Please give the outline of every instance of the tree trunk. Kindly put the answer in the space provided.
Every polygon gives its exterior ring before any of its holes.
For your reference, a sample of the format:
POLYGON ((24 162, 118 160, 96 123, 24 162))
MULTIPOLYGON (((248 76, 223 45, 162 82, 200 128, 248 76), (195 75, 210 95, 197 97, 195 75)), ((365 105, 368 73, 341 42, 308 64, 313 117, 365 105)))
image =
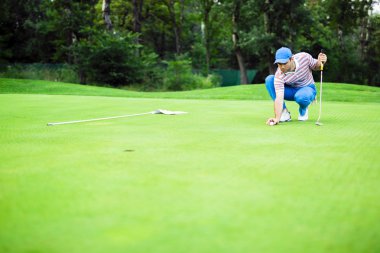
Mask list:
POLYGON ((365 57, 368 53, 368 46, 370 42, 370 29, 371 25, 370 18, 373 14, 371 9, 372 3, 374 1, 368 1, 366 2, 368 3, 364 2, 363 8, 363 12, 362 10, 363 15, 361 19, 361 33, 360 37, 361 49, 361 58, 364 62, 365 57))
POLYGON ((102 15, 106 24, 106 27, 108 31, 112 31, 113 29, 112 20, 111 22, 110 13, 110 8, 111 0, 103 0, 102 10, 103 14, 102 15))
POLYGON ((86 84, 87 82, 87 80, 85 72, 83 70, 79 70, 79 77, 80 81, 79 79, 80 84, 86 84))
POLYGON ((240 47, 239 47, 235 49, 235 53, 238 61, 240 73, 240 84, 248 84, 248 80, 246 68, 244 64, 244 59, 242 55, 240 47))
POLYGON ((174 4, 175 4, 174 0, 168 0, 170 1, 166 2, 165 3, 168 9, 171 20, 173 27, 175 39, 176 53, 179 54, 180 54, 181 50, 181 46, 180 33, 181 35, 180 25, 178 24, 174 8, 174 4))
MULTIPOLYGON (((271 29, 270 20, 270 13, 271 9, 270 8, 271 4, 271 0, 265 0, 265 4, 263 13, 264 21, 264 27, 266 35, 270 35, 272 33, 271 29)), ((268 70, 270 74, 274 74, 276 69, 274 64, 273 63, 273 58, 274 58, 270 49, 268 47, 265 57, 268 64, 268 70)))
POLYGON ((340 45, 340 49, 343 50, 345 49, 345 44, 343 38, 343 28, 342 30, 341 25, 338 25, 338 30, 337 30, 339 45, 340 45))
MULTIPOLYGON (((136 45, 137 44, 141 44, 141 36, 140 38, 141 32, 141 26, 142 12, 143 0, 132 0, 133 8, 133 31, 136 33, 138 33, 138 35, 135 40, 136 45)), ((138 48, 136 48, 136 53, 135 51, 136 56, 140 56, 140 49, 138 48)))
POLYGON ((240 73, 240 84, 248 84, 248 80, 246 68, 244 64, 244 59, 239 44, 238 27, 240 19, 241 0, 237 0, 235 4, 233 13, 232 18, 232 30, 233 28, 232 35, 233 47, 236 55, 239 67, 240 73))
POLYGON ((211 59, 210 48, 210 37, 209 33, 210 27, 210 19, 209 14, 210 16, 211 9, 214 3, 213 0, 204 0, 203 2, 202 0, 204 15, 203 13, 204 33, 204 41, 206 52, 206 70, 207 74, 209 74, 210 64, 211 59))
POLYGON ((180 0, 180 24, 184 24, 185 20, 185 0, 180 0))
POLYGON ((136 33, 141 33, 141 22, 142 12, 143 0, 134 0, 132 1, 133 5, 133 31, 136 33))
POLYGON ((208 21, 204 23, 204 39, 206 54, 206 73, 209 74, 210 66, 211 55, 210 54, 210 49, 209 32, 209 27, 208 21))

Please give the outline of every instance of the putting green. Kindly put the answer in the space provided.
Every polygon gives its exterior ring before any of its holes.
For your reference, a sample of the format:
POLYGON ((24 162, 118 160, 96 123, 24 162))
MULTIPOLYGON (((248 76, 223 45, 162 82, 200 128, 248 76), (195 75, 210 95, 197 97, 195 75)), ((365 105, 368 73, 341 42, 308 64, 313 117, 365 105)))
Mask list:
MULTIPOLYGON (((0 98, 0 252, 55 252, 59 253, 106 252, 156 252, 213 252, 320 253, 379 252, 380 169, 380 103, 355 103, 323 102, 322 127, 315 126, 319 106, 311 106, 309 122, 294 121, 271 127, 265 125, 266 119, 273 114, 272 103, 267 101, 152 99, 42 95, 2 94, 0 98), (157 109, 188 111, 184 116, 148 115, 104 121, 48 127, 47 122, 54 122, 148 112, 157 109)), ((294 103, 288 103, 293 118, 297 119, 297 109, 294 103)))

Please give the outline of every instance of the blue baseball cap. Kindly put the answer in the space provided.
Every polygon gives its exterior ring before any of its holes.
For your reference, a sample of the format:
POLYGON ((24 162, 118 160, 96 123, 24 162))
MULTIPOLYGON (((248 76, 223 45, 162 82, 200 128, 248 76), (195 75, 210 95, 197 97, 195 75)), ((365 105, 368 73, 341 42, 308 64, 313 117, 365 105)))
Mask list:
POLYGON ((285 47, 282 47, 276 51, 275 60, 274 64, 279 63, 283 63, 281 64, 287 63, 292 56, 292 53, 290 49, 285 47))

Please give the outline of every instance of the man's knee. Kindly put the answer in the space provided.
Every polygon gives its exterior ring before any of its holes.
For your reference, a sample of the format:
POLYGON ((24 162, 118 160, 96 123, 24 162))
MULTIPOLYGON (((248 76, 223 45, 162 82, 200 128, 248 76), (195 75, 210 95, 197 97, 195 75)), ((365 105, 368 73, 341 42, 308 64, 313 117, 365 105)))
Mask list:
POLYGON ((307 106, 308 105, 313 101, 314 97, 314 93, 312 92, 297 92, 294 97, 295 101, 299 104, 303 106, 307 106))
POLYGON ((274 75, 270 75, 266 77, 265 81, 265 85, 267 90, 269 94, 273 101, 276 97, 274 85, 274 75))
POLYGON ((267 88, 268 87, 274 86, 274 75, 268 75, 265 80, 265 84, 267 88))

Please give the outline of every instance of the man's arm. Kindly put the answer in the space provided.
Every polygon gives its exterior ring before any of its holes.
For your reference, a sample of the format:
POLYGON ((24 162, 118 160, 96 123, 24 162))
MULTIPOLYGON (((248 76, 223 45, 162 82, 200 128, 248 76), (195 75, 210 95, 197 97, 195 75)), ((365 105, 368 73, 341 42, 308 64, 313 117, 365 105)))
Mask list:
POLYGON ((274 109, 275 117, 273 118, 269 118, 266 123, 268 125, 275 125, 279 123, 280 121, 281 115, 283 110, 283 106, 284 100, 283 94, 277 94, 274 103, 274 109))
POLYGON ((276 122, 277 124, 280 120, 283 109, 283 105, 284 101, 283 97, 279 96, 277 96, 274 102, 274 109, 276 122))

